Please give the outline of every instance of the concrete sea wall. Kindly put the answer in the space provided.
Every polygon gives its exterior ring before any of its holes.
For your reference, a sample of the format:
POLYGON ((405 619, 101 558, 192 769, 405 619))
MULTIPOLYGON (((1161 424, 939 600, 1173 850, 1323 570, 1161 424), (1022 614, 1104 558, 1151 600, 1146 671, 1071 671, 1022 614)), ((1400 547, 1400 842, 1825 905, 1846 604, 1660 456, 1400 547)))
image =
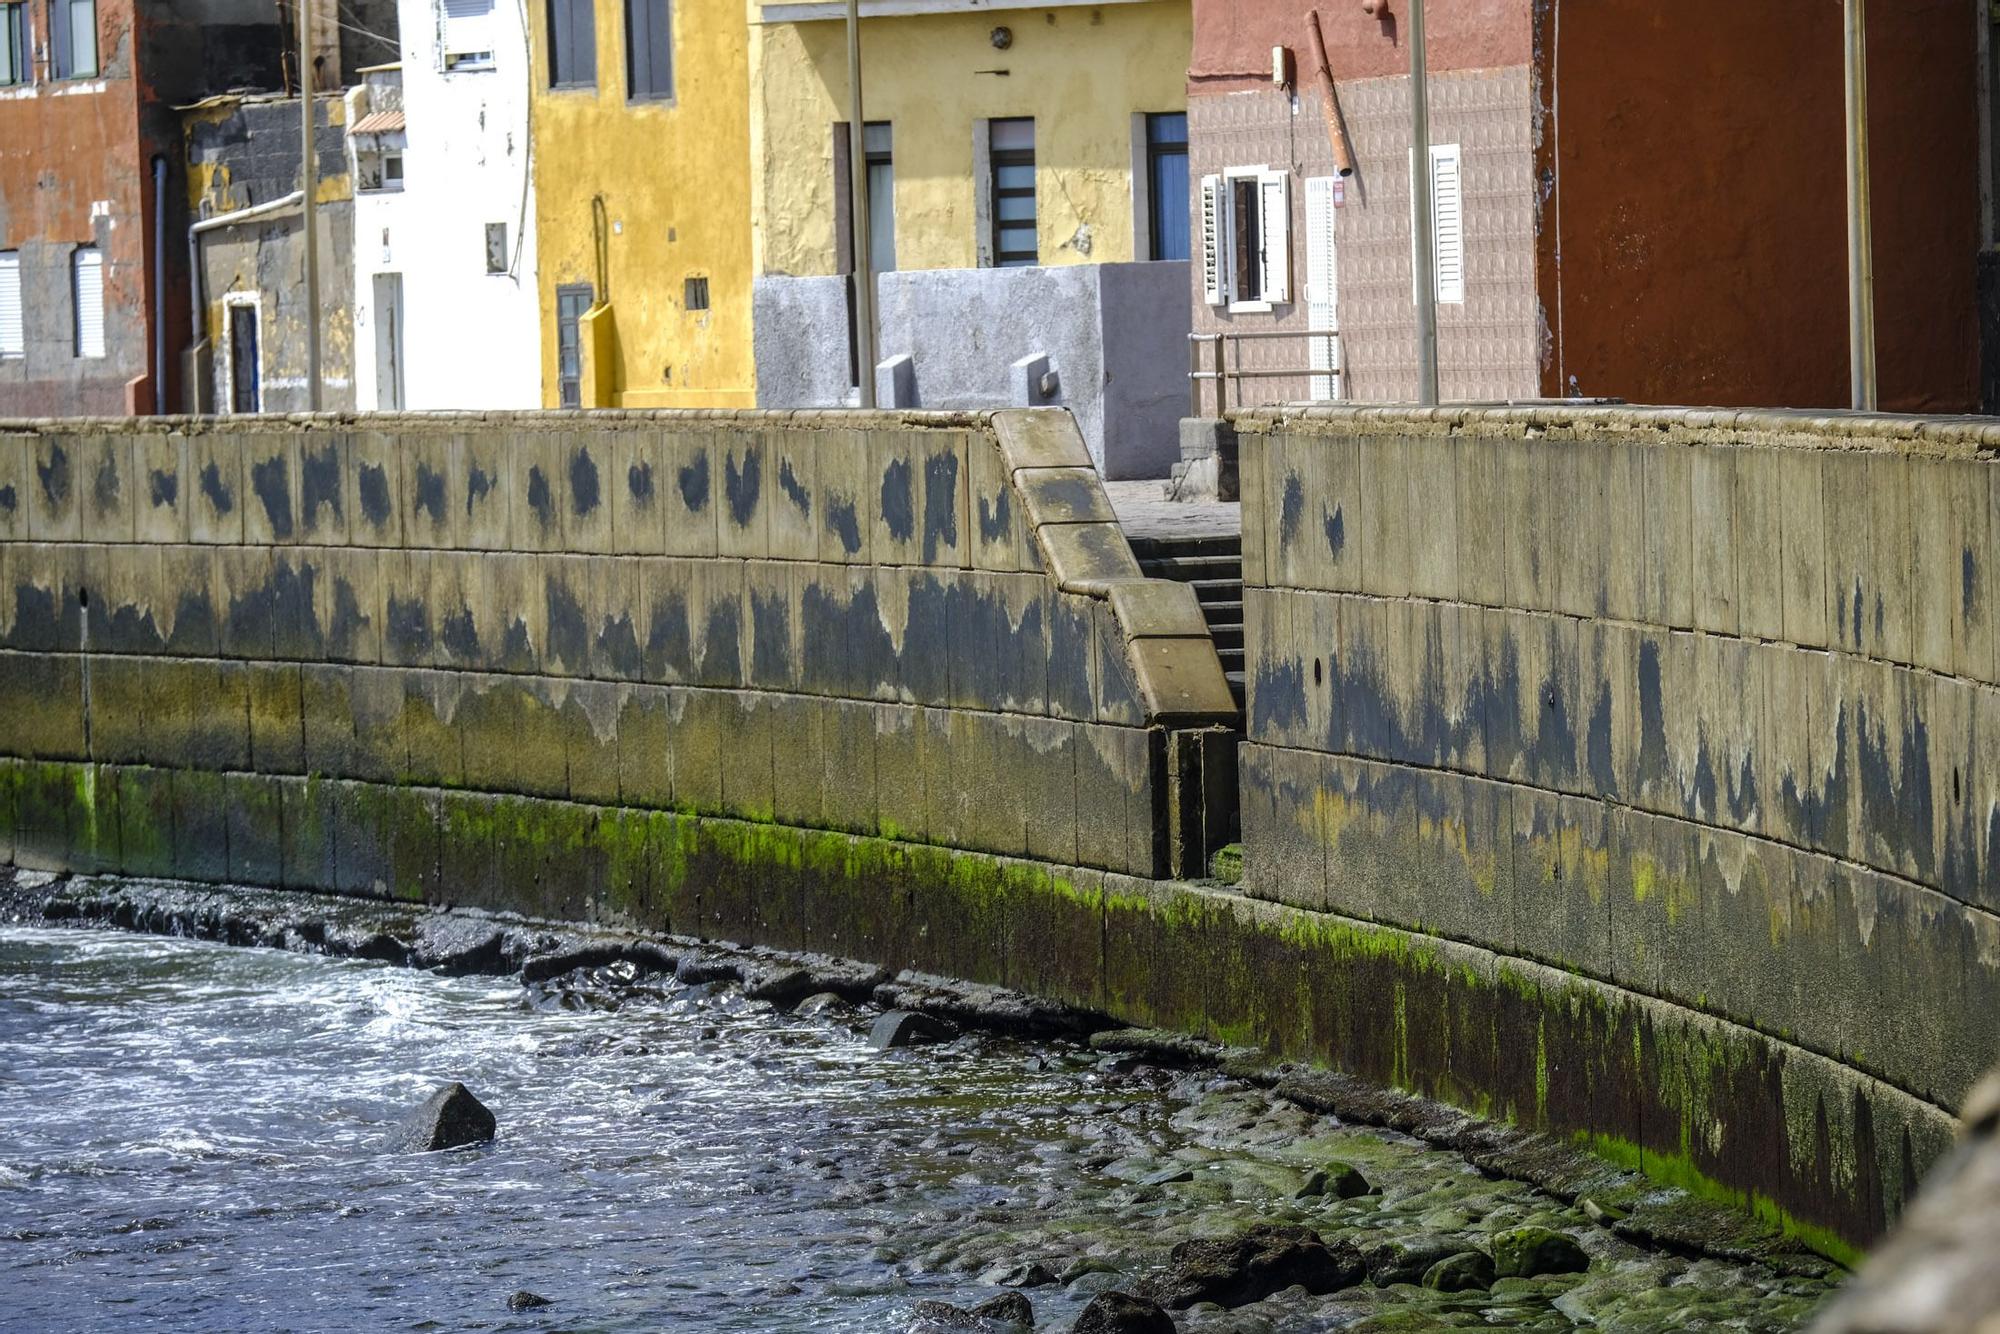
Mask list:
POLYGON ((1241 420, 1249 696, 1243 782, 1246 889, 1255 896, 1478 946, 1500 958, 1591 979, 1593 993, 1638 1017, 1630 1047, 1557 1051, 1544 1017, 1457 1014, 1420 1086, 1494 1096, 1531 1122, 1586 1135, 1664 1175, 1725 1181, 1767 1210, 1853 1238, 1873 1236, 1936 1155, 1961 1096, 2000 1051, 2000 696, 1995 689, 1995 431, 1897 420, 1635 410, 1365 410, 1258 413, 1241 420), (1555 1106, 1580 1085, 1602 1091, 1585 1106, 1555 1106), (1673 1025, 1708 1030, 1704 1041, 1663 1040, 1673 1025))

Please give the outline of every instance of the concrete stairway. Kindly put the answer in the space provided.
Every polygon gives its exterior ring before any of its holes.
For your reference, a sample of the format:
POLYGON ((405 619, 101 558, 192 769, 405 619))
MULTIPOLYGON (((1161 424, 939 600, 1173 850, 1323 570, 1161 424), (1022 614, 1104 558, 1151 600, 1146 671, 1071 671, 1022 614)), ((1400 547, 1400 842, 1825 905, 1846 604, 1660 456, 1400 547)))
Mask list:
POLYGON ((1151 535, 1129 537, 1132 549, 1145 576, 1180 581, 1193 586, 1239 709, 1244 705, 1245 694, 1243 591, 1240 536, 1209 535, 1180 537, 1151 535))

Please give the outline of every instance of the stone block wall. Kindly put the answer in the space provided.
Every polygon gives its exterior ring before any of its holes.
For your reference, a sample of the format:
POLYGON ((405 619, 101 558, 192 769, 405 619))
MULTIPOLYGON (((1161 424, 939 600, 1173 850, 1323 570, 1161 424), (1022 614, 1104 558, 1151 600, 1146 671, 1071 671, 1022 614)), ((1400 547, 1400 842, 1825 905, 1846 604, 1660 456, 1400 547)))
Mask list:
POLYGON ((1679 1010, 1727 1035, 1698 1059, 1665 1044, 1622 1056, 1549 1048, 1546 1030, 1464 1034, 1446 1068, 1412 1072, 1415 1082, 1501 1100, 1527 1121, 1620 1147, 1659 1173, 1711 1177, 1763 1207, 1854 1239, 1871 1236, 1914 1187, 1966 1090, 2000 1051, 2000 697, 1995 615, 2000 430, 1908 420, 1614 409, 1306 410, 1242 417, 1249 718, 1242 770, 1248 892, 1275 901, 1463 943, 1679 1010), (1598 1077, 1606 1059, 1630 1066, 1631 1098, 1552 1112, 1551 1089, 1598 1077), (1484 1065, 1474 1051, 1494 1044, 1516 1058, 1484 1065))
POLYGON ((516 803, 568 803, 593 846, 645 812, 675 813, 677 838, 744 837, 759 824, 836 831, 1152 877, 1170 864, 1173 731, 1227 719, 1231 701, 1188 589, 1141 580, 1066 413, 977 415, 582 414, 18 423, 0 428, 0 859, 560 910, 585 904, 588 886, 562 886, 545 819, 508 835, 516 803))

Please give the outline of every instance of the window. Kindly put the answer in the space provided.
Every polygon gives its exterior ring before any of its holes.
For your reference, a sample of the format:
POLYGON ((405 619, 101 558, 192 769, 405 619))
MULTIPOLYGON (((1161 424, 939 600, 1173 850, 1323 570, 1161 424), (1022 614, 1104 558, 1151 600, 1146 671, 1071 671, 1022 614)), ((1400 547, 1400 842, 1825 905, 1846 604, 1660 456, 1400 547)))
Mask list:
POLYGON ((1290 202, 1288 173, 1260 168, 1233 168, 1223 174, 1204 177, 1202 184, 1203 278, 1206 304, 1225 305, 1236 311, 1265 311, 1290 301, 1290 202))
POLYGON ((4 0, 0 5, 0 87, 29 82, 32 76, 32 53, 28 32, 27 5, 16 0, 4 0))
POLYGON ((101 358, 106 355, 102 253, 95 247, 79 247, 72 255, 72 293, 75 316, 74 331, 74 354, 80 358, 101 358))
POLYGON ((993 249, 994 267, 1020 267, 1037 265, 1039 257, 1036 224, 1034 121, 1031 117, 989 121, 993 249))
POLYGON ((88 78, 98 74, 98 56, 96 0, 48 0, 50 75, 57 79, 88 78))
POLYGON ((441 30, 443 67, 448 71, 492 68, 494 47, 492 32, 493 0, 441 0, 442 21, 441 30))
POLYGON ((1461 161, 1460 147, 1456 144, 1431 146, 1431 184, 1435 298, 1438 303, 1462 304, 1466 299, 1466 284, 1461 161))
POLYGON ((665 100, 673 97, 672 24, 670 0, 625 0, 627 48, 627 85, 629 100, 665 100))
POLYGON ((1155 260, 1187 260, 1190 256, 1188 197, 1188 130, 1186 113, 1151 114, 1146 117, 1148 199, 1150 206, 1150 257, 1155 260))
POLYGON ((25 355, 25 339, 21 281, 20 257, 18 252, 0 252, 0 358, 21 357, 25 355))
POLYGON ((709 280, 706 276, 686 278, 684 282, 684 310, 691 312, 707 311, 710 306, 709 280))
POLYGON ((404 160, 401 152, 385 153, 382 160, 381 190, 402 190, 404 186, 404 160))
POLYGON ((557 288, 558 316, 558 363, 559 407, 572 409, 581 407, 581 362, 580 321, 593 305, 593 291, 589 285, 567 285, 557 288))
POLYGON ((892 125, 887 122, 872 122, 864 126, 864 141, 869 211, 870 259, 873 273, 895 272, 896 262, 892 125))
POLYGON ((490 275, 503 275, 509 272, 507 227, 505 223, 488 223, 485 228, 485 256, 486 272, 490 275))
POLYGON ((550 82, 552 87, 593 87, 596 81, 595 0, 548 0, 548 23, 550 54, 550 82))
POLYGON ((259 310, 254 301, 226 301, 229 381, 229 411, 237 413, 257 413, 263 410, 261 387, 261 364, 259 348, 259 310))

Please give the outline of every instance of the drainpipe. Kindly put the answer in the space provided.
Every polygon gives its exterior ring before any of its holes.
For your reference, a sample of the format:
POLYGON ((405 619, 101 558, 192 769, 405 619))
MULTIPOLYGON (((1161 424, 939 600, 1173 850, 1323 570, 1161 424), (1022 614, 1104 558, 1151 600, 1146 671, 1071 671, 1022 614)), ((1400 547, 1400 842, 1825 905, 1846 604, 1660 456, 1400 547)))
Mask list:
POLYGON ((1423 406, 1435 406, 1439 400, 1434 239, 1432 228, 1433 210, 1427 82, 1427 54, 1424 30, 1424 0, 1409 0, 1411 59, 1412 138, 1411 177, 1413 268, 1418 370, 1418 401, 1423 406))
POLYGON ((1850 360, 1852 407, 1857 411, 1876 411, 1877 404, 1869 153, 1867 117, 1865 0, 1844 0, 1846 150, 1849 262, 1850 360))
POLYGON ((869 410, 877 406, 875 380, 878 352, 875 313, 875 287, 869 231, 869 208, 858 0, 848 0, 846 33, 850 95, 849 120, 849 152, 852 247, 854 252, 856 334, 859 345, 859 407, 869 410))
POLYGON ((277 215, 301 206, 305 198, 302 190, 269 202, 219 215, 193 223, 189 229, 188 245, 190 280, 192 345, 197 346, 206 338, 204 288, 199 238, 208 232, 277 215))
POLYGON ((300 88, 302 113, 302 165, 301 188, 307 312, 307 411, 318 413, 322 405, 321 366, 321 301, 319 289, 319 259, 315 215, 317 172, 314 118, 317 79, 312 60, 312 0, 298 0, 300 88))
POLYGON ((164 415, 168 412, 167 395, 167 275, 166 271, 167 237, 166 197, 168 176, 167 161, 162 154, 153 158, 154 208, 155 213, 154 252, 154 415, 164 415))

